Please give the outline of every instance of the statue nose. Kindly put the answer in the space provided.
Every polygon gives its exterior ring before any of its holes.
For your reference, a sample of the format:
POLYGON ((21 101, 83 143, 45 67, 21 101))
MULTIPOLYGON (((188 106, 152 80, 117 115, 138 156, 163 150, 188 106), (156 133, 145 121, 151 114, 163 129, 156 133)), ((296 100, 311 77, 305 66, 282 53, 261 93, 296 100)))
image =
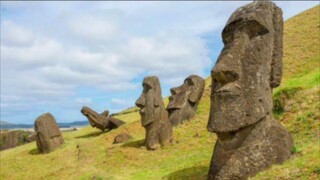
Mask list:
POLYGON ((247 44, 249 43, 249 38, 247 34, 243 32, 240 32, 235 34, 233 41, 225 45, 218 59, 216 64, 212 70, 211 73, 213 80, 215 80, 224 84, 238 80, 242 73, 242 62, 247 44))
POLYGON ((211 75, 213 79, 214 80, 223 84, 224 84, 235 81, 239 79, 239 73, 240 69, 239 68, 241 65, 237 63, 236 64, 237 60, 236 61, 231 58, 229 54, 227 55, 223 55, 219 57, 218 61, 214 67, 211 72, 211 75))
POLYGON ((228 70, 214 70, 212 73, 212 78, 218 82, 225 84, 228 83, 233 82, 239 79, 239 75, 236 71, 228 70))
POLYGON ((175 95, 179 93, 179 88, 177 87, 175 88, 171 88, 170 90, 172 95, 175 95))
POLYGON ((241 60, 242 60, 243 53, 238 51, 237 52, 237 48, 233 46, 229 46, 224 48, 219 57, 216 64, 212 70, 211 73, 212 78, 218 82, 225 84, 231 82, 238 80, 241 72, 242 66, 241 60))
POLYGON ((144 95, 141 95, 136 101, 135 103, 137 107, 142 108, 145 106, 145 99, 144 95))

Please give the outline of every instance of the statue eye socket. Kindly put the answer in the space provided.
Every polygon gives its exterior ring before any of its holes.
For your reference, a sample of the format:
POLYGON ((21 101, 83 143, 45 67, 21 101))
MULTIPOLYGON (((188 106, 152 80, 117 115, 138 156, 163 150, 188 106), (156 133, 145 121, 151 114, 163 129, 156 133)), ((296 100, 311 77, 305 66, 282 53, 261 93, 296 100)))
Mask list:
POLYGON ((223 84, 227 84, 227 83, 235 81, 239 79, 239 74, 234 71, 219 71, 217 72, 213 72, 213 80, 219 82, 223 84))
POLYGON ((194 86, 194 82, 190 79, 187 79, 187 81, 188 85, 193 86, 194 86))
POLYGON ((212 90, 211 97, 215 94, 213 92, 217 90, 220 86, 220 84, 213 76, 211 87, 212 87, 212 90))
POLYGON ((249 39, 255 38, 255 37, 263 35, 268 33, 269 31, 268 29, 257 21, 255 20, 245 21, 242 19, 240 19, 231 23, 226 27, 224 29, 222 33, 223 41, 225 45, 231 43, 233 40, 236 33, 237 32, 241 32, 246 33, 249 37, 249 39))
POLYGON ((153 88, 151 86, 147 84, 143 84, 143 92, 146 93, 151 89, 153 88))
POLYGON ((185 82, 186 83, 190 86, 194 86, 194 84, 192 80, 190 79, 186 79, 185 82))

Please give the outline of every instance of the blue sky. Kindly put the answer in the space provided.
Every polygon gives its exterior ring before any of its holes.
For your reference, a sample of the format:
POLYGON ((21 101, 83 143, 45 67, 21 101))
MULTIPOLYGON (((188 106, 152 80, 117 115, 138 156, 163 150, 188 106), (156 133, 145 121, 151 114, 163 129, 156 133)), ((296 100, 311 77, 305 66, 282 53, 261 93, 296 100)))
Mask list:
MULTIPOLYGON (((17 2, 11 2, 1 1, 1 120, 13 123, 33 123, 36 118, 43 113, 50 112, 55 116, 58 122, 68 122, 86 120, 79 111, 83 105, 91 107, 100 113, 106 109, 113 113, 132 106, 142 90, 141 82, 144 76, 157 75, 160 79, 163 97, 168 96, 170 88, 180 85, 186 77, 192 74, 196 74, 204 78, 208 77, 218 55, 222 48, 221 31, 232 12, 248 2, 243 1, 225 2, 220 1, 204 2, 172 2, 168 1, 146 2, 77 2, 73 1, 61 2, 17 2)), ((288 2, 276 1, 275 3, 282 8, 285 20, 320 3, 316 1, 300 2, 296 1, 288 2)))

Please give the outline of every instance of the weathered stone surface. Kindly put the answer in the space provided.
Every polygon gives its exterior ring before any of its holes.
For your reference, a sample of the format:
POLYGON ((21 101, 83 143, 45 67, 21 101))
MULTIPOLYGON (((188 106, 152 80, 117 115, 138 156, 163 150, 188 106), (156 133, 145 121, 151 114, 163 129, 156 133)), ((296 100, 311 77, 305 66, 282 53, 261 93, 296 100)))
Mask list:
POLYGON ((45 113, 37 118, 34 125, 34 129, 36 134, 36 140, 38 151, 41 153, 50 153, 50 152, 64 143, 64 140, 61 133, 58 125, 56 122, 55 118, 49 113, 45 113))
POLYGON ((124 133, 122 133, 118 135, 114 138, 114 140, 113 144, 123 143, 133 138, 132 137, 130 134, 124 133))
POLYGON ((87 117, 89 122, 92 127, 95 127, 103 131, 107 129, 110 130, 115 129, 119 127, 124 124, 126 123, 114 117, 109 117, 109 111, 107 110, 99 114, 90 108, 85 106, 83 106, 81 110, 81 113, 85 116, 87 117))
POLYGON ((12 130, 14 131, 2 132, 1 131, 0 138, 0 150, 3 150, 12 148, 31 142, 36 140, 33 138, 29 138, 35 135, 35 133, 29 131, 17 130, 12 130))
POLYGON ((282 75, 282 50, 283 26, 282 11, 274 3, 267 1, 257 1, 244 6, 236 10, 229 19, 222 33, 223 41, 225 45, 211 73, 212 79, 211 110, 208 125, 208 130, 217 133, 218 139, 215 146, 209 172, 208 179, 246 179, 267 168, 273 164, 277 164, 281 163, 290 157, 293 144, 291 136, 281 124, 272 117, 272 88, 279 86, 282 75))
POLYGON ((172 142, 173 137, 172 132, 172 126, 168 118, 168 114, 164 106, 159 79, 155 76, 150 76, 144 78, 142 85, 143 85, 143 91, 141 95, 137 100, 135 104, 140 108, 140 112, 142 125, 146 130, 146 135, 145 142, 147 150, 155 150, 157 145, 159 142, 162 147, 172 142))
POLYGON ((196 75, 191 75, 185 79, 183 84, 181 86, 173 88, 170 89, 171 93, 171 95, 169 98, 169 103, 167 107, 167 108, 169 115, 169 119, 172 125, 176 126, 184 121, 191 119, 195 115, 198 105, 203 93, 205 85, 205 80, 202 78, 196 75))

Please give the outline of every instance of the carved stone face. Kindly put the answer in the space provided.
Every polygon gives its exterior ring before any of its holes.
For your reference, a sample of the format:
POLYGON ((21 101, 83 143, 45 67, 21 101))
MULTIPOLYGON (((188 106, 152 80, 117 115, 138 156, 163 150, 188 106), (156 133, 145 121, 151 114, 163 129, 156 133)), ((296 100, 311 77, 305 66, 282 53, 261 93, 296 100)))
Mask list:
POLYGON ((92 127, 96 127, 96 123, 95 122, 90 120, 90 119, 95 118, 97 119, 98 118, 98 114, 88 107, 84 106, 83 106, 81 110, 81 113, 89 119, 89 122, 92 127))
POLYGON ((282 32, 282 27, 281 14, 274 17, 273 11, 270 11, 271 8, 264 8, 256 5, 254 9, 249 5, 237 10, 230 18, 222 34, 224 47, 216 63, 211 72, 212 79, 211 108, 208 126, 208 130, 214 132, 230 132, 235 131, 253 124, 272 112, 272 88, 279 85, 282 73, 281 70, 282 46, 282 34, 276 32, 282 32))
POLYGON ((81 110, 81 113, 85 116, 87 117, 89 122, 92 127, 96 127, 102 130, 103 130, 107 127, 105 127, 107 124, 106 118, 107 119, 109 115, 109 111, 107 110, 106 109, 103 113, 99 114, 90 108, 85 106, 83 106, 81 110))
POLYGON ((37 118, 34 125, 34 129, 36 134, 36 141, 38 149, 41 153, 48 153, 57 147, 64 143, 64 141, 58 125, 56 122, 54 117, 49 113, 45 113, 37 118))
POLYGON ((146 126, 156 120, 156 118, 160 118, 160 111, 159 109, 160 103, 163 103, 162 100, 161 92, 160 83, 157 77, 153 76, 148 77, 144 78, 143 83, 143 91, 141 95, 137 100, 135 104, 140 108, 140 112, 142 124, 144 126, 146 126))
POLYGON ((159 79, 155 76, 144 77, 143 84, 143 91, 140 97, 137 99, 136 104, 140 109, 140 112, 142 125, 146 130, 146 134, 145 143, 147 150, 155 150, 158 144, 164 146, 172 142, 173 137, 172 132, 172 127, 169 121, 167 112, 164 107, 164 104, 162 99, 161 90, 159 79))
POLYGON ((169 115, 169 119, 172 125, 177 125, 183 121, 192 118, 195 114, 197 107, 202 95, 204 90, 205 80, 200 77, 196 75, 192 75, 190 76, 184 80, 184 82, 181 86, 173 88, 170 89, 171 93, 171 95, 169 98, 169 103, 167 107, 167 108, 169 115))

